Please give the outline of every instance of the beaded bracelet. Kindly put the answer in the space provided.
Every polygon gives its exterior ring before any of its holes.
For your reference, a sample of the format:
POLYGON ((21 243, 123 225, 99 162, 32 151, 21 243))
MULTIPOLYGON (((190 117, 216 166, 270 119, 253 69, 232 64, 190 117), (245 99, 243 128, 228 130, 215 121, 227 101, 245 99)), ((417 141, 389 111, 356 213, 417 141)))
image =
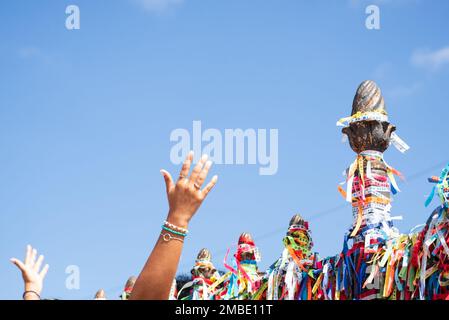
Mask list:
POLYGON ((187 234, 188 233, 188 229, 182 228, 170 223, 171 222, 165 221, 164 222, 164 226, 165 226, 173 230, 183 233, 187 234))
POLYGON ((184 237, 188 236, 187 235, 186 233, 179 232, 170 228, 165 226, 166 225, 162 225, 162 229, 171 233, 177 235, 184 237))

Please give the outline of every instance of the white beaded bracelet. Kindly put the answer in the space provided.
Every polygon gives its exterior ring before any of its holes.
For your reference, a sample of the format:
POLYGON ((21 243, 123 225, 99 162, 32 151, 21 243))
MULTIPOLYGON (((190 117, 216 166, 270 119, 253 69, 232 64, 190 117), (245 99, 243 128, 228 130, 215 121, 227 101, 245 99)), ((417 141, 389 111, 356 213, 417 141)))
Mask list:
POLYGON ((187 234, 189 231, 187 229, 180 227, 177 226, 168 222, 169 221, 164 221, 164 225, 169 228, 179 232, 187 234))

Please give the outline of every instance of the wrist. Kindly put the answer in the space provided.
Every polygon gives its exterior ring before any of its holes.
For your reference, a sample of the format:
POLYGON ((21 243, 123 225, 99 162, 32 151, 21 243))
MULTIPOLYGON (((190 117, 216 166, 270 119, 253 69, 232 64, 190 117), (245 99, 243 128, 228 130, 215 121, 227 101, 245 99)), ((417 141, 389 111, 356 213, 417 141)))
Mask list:
POLYGON ((37 285, 32 283, 25 283, 24 293, 25 292, 33 292, 40 296, 41 294, 42 289, 37 285))
POLYGON ((188 229, 189 219, 185 218, 185 215, 175 211, 169 211, 166 221, 178 227, 185 228, 183 229, 188 229))
POLYGON ((34 291, 25 291, 22 296, 23 300, 41 300, 40 294, 34 291))

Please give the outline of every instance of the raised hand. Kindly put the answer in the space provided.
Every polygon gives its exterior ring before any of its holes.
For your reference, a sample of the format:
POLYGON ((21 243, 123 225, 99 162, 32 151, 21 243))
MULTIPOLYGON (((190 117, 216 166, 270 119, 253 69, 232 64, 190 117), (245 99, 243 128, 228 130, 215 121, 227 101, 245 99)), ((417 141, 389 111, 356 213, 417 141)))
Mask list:
POLYGON ((136 282, 130 297, 131 300, 142 299, 148 299, 165 300, 169 298, 171 287, 176 274, 177 269, 187 231, 187 225, 211 190, 215 185, 217 181, 217 176, 214 176, 208 184, 202 189, 212 163, 207 160, 207 156, 203 156, 195 166, 189 177, 189 173, 193 158, 193 153, 190 151, 182 167, 179 177, 175 183, 170 173, 165 170, 160 170, 165 180, 167 196, 169 205, 169 210, 167 221, 173 227, 186 229, 185 234, 179 234, 175 230, 165 229, 165 223, 154 248, 136 282))
POLYGON ((203 189, 201 189, 207 177, 212 162, 207 160, 207 155, 203 155, 192 171, 189 178, 189 173, 193 159, 193 152, 190 152, 187 157, 182 167, 179 177, 175 183, 170 173, 165 170, 160 170, 165 180, 167 196, 169 204, 169 208, 168 221, 181 227, 186 227, 193 216, 201 205, 205 198, 215 185, 219 177, 215 176, 211 180, 203 189))
POLYGON ((47 263, 42 269, 41 267, 44 260, 44 256, 40 255, 37 259, 37 250, 28 245, 26 251, 25 261, 23 262, 16 258, 12 258, 11 261, 14 264, 19 268, 22 274, 25 289, 23 296, 25 300, 40 300, 40 296, 43 288, 43 282, 50 266, 47 263))

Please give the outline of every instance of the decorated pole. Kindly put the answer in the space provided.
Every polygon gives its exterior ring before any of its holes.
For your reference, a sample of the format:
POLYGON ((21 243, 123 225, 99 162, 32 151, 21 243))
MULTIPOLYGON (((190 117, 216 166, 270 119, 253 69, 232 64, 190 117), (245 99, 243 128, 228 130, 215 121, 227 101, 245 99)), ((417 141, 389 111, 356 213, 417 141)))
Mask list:
POLYGON ((245 232, 240 235, 238 242, 237 250, 231 265, 226 262, 228 253, 225 258, 225 266, 229 271, 227 280, 224 286, 225 289, 223 298, 233 300, 247 300, 252 299, 260 287, 261 281, 261 275, 259 272, 257 264, 260 260, 260 254, 258 249, 255 244, 251 234, 245 232))
MULTIPOLYGON (((358 88, 353 102, 352 115, 339 121, 338 124, 344 126, 343 131, 348 137, 351 148, 357 153, 357 157, 347 171, 346 190, 339 186, 339 190, 352 205, 354 218, 353 223, 345 238, 343 252, 334 260, 330 259, 335 286, 332 297, 336 299, 355 299, 428 300, 449 298, 449 247, 447 243, 449 236, 448 206, 449 184, 448 179, 449 167, 443 170, 440 176, 429 179, 436 184, 426 204, 427 206, 436 192, 440 198, 442 205, 433 211, 423 230, 417 233, 400 234, 393 224, 394 217, 390 216, 392 196, 399 191, 394 176, 401 174, 384 161, 383 154, 392 143, 400 152, 404 152, 410 147, 395 134, 396 128, 389 122, 386 107, 379 87, 372 81, 364 81, 358 88)), ((329 285, 325 289, 329 291, 329 285)))
POLYGON ((103 290, 105 289, 99 289, 96 293, 94 299, 95 300, 107 300, 105 291, 103 290))
POLYGON ((210 251, 206 248, 202 248, 198 254, 196 259, 195 264, 191 271, 192 277, 195 278, 199 277, 205 279, 210 279, 216 276, 217 271, 212 262, 212 257, 210 251))
POLYGON ((312 252, 313 244, 308 222, 303 219, 298 213, 291 218, 286 235, 283 239, 284 249, 279 259, 267 270, 261 290, 265 291, 265 298, 269 300, 311 300, 312 296, 312 288, 314 284, 314 275, 311 273, 314 266, 315 256, 312 252))
POLYGON ((121 295, 120 294, 120 299, 123 300, 128 300, 131 294, 134 287, 135 283, 137 279, 135 276, 130 276, 126 282, 125 286, 121 295))
POLYGON ((343 192, 348 202, 352 202, 354 221, 349 237, 354 239, 354 243, 375 240, 379 237, 384 238, 394 232, 392 220, 390 216, 391 203, 392 199, 391 193, 395 194, 399 189, 393 175, 401 175, 384 161, 383 154, 389 146, 392 139, 397 140, 397 135, 393 134, 397 128, 389 122, 385 103, 379 87, 372 81, 364 81, 358 88, 354 98, 351 117, 338 121, 346 126, 341 131, 348 136, 350 145, 353 151, 357 153, 356 159, 349 168, 347 174, 347 191, 343 192), (365 240, 367 235, 369 239, 365 240))
POLYGON ((210 251, 204 247, 199 252, 195 261, 195 264, 191 270, 192 280, 185 284, 178 294, 178 299, 185 300, 210 300, 215 298, 213 293, 215 287, 214 283, 219 279, 219 275, 212 261, 212 257, 210 251))
POLYGON ((449 300, 449 247, 448 243, 449 237, 449 163, 442 171, 439 177, 430 177, 428 181, 435 184, 425 204, 427 208, 436 194, 441 203, 438 207, 434 209, 428 219, 424 228, 418 235, 413 247, 411 261, 414 268, 419 271, 419 283, 417 286, 420 300, 433 300, 440 299, 449 300))
MULTIPOLYGON (((366 273, 371 273, 370 266, 360 262, 366 260, 368 255, 375 252, 390 239, 399 236, 399 232, 393 225, 394 218, 390 216, 392 197, 399 189, 394 176, 401 174, 386 163, 383 154, 392 142, 402 153, 409 148, 395 133, 396 127, 389 122, 388 115, 383 97, 380 89, 375 82, 367 80, 361 83, 358 88, 353 101, 351 116, 338 121, 337 125, 344 126, 342 132, 348 137, 350 146, 357 155, 355 160, 347 170, 346 191, 340 185, 339 190, 348 202, 352 203, 353 223, 345 238, 343 254, 353 261, 346 261, 346 264, 355 263, 356 268, 344 270, 342 277, 346 279, 341 286, 337 282, 337 298, 339 292, 344 292, 345 298, 375 298, 380 296, 382 280, 377 279, 376 283, 364 287, 361 283, 365 282, 366 273)), ((378 272, 377 277, 382 275, 378 272)))
POLYGON ((351 117, 341 119, 337 124, 345 126, 342 130, 343 134, 347 135, 352 150, 357 153, 357 157, 347 171, 347 188, 345 192, 340 186, 340 191, 345 197, 347 201, 352 203, 354 222, 349 236, 354 242, 367 241, 367 243, 380 237, 390 236, 396 232, 390 214, 392 194, 398 193, 399 189, 394 176, 401 174, 384 161, 383 154, 392 142, 402 153, 409 148, 396 134, 396 127, 389 122, 386 106, 380 88, 372 81, 367 80, 361 83, 358 88, 353 101, 351 117), (365 240, 368 235, 369 239, 365 240))

